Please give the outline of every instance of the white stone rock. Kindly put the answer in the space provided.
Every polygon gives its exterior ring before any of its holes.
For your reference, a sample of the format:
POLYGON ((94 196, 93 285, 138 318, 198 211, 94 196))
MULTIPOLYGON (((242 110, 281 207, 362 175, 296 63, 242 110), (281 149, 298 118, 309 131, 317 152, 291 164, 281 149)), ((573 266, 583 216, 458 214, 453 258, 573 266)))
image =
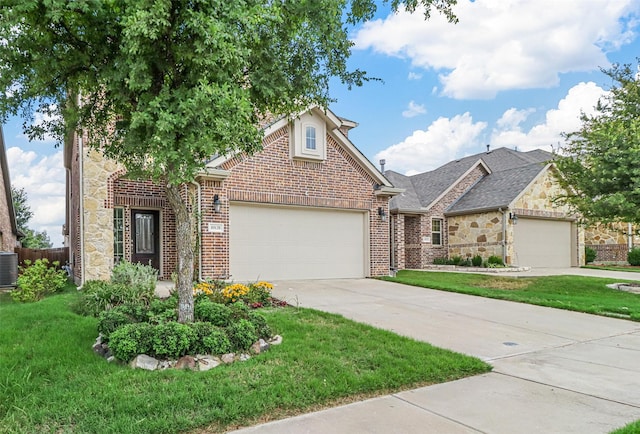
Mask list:
POLYGON ((241 354, 239 358, 240 361, 243 362, 248 360, 252 357, 248 354, 241 354))
POLYGON ((153 370, 157 369, 159 363, 157 359, 144 354, 136 356, 130 364, 133 369, 138 368, 148 370, 153 370))
POLYGON ((235 360, 235 354, 233 353, 229 353, 221 356, 221 360, 226 364, 233 363, 235 360))
POLYGON ((274 335, 269 341, 269 344, 272 345, 279 345, 281 344, 283 340, 282 336, 278 335, 274 335))
POLYGON ((222 362, 219 358, 211 356, 200 356, 198 359, 198 367, 199 371, 207 371, 218 366, 222 364, 222 362))

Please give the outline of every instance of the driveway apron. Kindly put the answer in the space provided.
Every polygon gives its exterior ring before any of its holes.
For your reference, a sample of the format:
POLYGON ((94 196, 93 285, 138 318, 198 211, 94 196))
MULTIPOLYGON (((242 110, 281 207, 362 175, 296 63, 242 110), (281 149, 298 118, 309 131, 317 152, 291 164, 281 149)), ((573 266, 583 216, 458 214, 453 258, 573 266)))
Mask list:
POLYGON ((344 280, 290 281, 277 283, 273 294, 294 306, 307 307, 340 314, 348 318, 482 359, 493 365, 493 371, 487 374, 399 393, 244 429, 245 433, 459 433, 472 432, 495 433, 606 433, 640 417, 640 323, 530 305, 433 290, 369 279, 344 280))

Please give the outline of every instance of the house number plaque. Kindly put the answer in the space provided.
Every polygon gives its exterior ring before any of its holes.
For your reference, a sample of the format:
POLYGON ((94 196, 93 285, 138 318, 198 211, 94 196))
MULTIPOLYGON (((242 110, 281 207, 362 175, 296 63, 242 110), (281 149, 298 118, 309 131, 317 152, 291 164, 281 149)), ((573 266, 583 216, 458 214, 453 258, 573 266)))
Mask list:
POLYGON ((211 233, 224 233, 224 224, 222 223, 208 223, 208 232, 211 233))

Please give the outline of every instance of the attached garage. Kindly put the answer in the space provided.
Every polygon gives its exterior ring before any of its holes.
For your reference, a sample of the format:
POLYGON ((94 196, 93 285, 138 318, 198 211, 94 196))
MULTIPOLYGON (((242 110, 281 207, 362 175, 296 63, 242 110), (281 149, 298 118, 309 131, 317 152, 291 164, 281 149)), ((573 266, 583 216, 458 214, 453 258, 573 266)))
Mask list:
POLYGON ((515 257, 512 261, 516 265, 536 267, 549 267, 558 268, 576 266, 576 237, 572 222, 567 221, 524 218, 520 217, 515 227, 513 236, 515 257))
POLYGON ((369 275, 368 213, 363 211, 304 207, 270 206, 241 203, 231 203, 229 221, 230 274, 232 279, 236 281, 349 278, 361 278, 369 275))

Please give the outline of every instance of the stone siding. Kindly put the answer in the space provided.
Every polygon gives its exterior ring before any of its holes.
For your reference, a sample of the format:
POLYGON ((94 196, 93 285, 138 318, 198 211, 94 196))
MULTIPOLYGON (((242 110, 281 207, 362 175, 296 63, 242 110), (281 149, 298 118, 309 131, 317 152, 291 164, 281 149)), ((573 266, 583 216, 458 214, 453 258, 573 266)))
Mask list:
POLYGON ((485 261, 490 256, 496 256, 503 257, 503 232, 502 219, 505 218, 501 212, 496 211, 469 215, 451 216, 448 220, 449 244, 448 249, 450 257, 457 256, 464 258, 470 258, 476 255, 481 255, 485 261))
POLYGON ((608 224, 598 223, 585 227, 585 246, 591 248, 596 251, 596 257, 595 261, 610 262, 626 262, 629 246, 633 247, 640 246, 640 237, 638 234, 638 227, 633 225, 629 229, 629 224, 622 222, 617 222, 608 224))

